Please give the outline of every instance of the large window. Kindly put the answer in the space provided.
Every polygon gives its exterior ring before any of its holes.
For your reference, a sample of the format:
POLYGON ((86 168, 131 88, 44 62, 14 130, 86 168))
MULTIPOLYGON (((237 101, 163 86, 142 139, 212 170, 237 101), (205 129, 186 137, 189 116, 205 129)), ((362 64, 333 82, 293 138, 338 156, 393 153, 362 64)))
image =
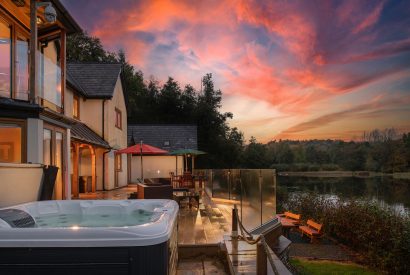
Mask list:
POLYGON ((116 118, 115 121, 115 126, 120 129, 122 129, 122 114, 120 110, 116 108, 115 111, 116 118))
POLYGON ((0 66, 0 96, 5 97, 11 97, 11 26, 4 21, 0 18, 0 61, 1 59, 0 66))
POLYGON ((4 15, 0 12, 0 96, 24 100, 28 100, 29 90, 29 39, 28 41, 29 34, 10 18, 8 16, 4 15))
POLYGON ((5 123, 0 121, 0 162, 17 163, 21 163, 23 154, 22 137, 23 128, 22 124, 10 122, 5 123))

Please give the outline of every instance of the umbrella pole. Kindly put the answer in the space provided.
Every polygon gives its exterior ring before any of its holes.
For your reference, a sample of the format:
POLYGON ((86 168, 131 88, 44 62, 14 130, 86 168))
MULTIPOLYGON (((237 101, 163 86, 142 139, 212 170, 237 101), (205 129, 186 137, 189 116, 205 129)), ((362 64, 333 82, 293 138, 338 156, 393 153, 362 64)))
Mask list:
POLYGON ((187 155, 184 155, 185 161, 185 172, 189 171, 188 170, 188 166, 187 155))
POLYGON ((193 154, 191 157, 192 170, 192 174, 194 174, 194 165, 195 161, 194 160, 195 156, 193 154))
POLYGON ((144 182, 143 169, 143 160, 142 151, 142 147, 143 143, 141 139, 140 144, 140 153, 141 169, 141 176, 142 182, 144 182))
POLYGON ((177 177, 178 173, 178 157, 176 154, 176 167, 175 174, 177 177))

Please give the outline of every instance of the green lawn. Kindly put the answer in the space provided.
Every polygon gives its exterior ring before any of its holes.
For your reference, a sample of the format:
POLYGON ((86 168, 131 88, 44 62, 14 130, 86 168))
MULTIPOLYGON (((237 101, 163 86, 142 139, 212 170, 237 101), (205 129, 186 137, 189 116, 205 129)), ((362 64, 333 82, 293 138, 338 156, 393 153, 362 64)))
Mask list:
POLYGON ((291 259, 290 262, 300 273, 304 275, 323 274, 356 274, 373 275, 377 273, 370 270, 365 267, 359 265, 342 263, 329 261, 318 261, 299 259, 291 259))

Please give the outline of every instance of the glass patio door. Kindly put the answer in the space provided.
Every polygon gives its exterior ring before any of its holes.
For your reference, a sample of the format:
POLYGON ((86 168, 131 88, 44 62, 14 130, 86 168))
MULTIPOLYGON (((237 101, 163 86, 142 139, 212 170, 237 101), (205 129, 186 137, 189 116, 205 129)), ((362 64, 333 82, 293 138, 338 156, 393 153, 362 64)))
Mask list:
POLYGON ((63 177, 64 161, 64 130, 62 129, 46 125, 44 129, 43 133, 43 153, 44 165, 51 165, 55 166, 59 168, 57 175, 54 189, 53 198, 59 200, 66 199, 65 188, 63 177))

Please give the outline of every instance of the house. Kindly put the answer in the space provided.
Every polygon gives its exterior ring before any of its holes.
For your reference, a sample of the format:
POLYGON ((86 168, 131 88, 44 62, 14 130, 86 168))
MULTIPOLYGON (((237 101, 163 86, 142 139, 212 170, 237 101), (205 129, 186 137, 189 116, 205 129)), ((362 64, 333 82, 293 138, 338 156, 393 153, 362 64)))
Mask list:
POLYGON ((78 63, 66 64, 66 36, 82 30, 59 1, 42 2, 36 1, 36 8, 30 6, 31 0, 5 0, 0 2, 0 196, 1 206, 37 200, 42 179, 42 169, 45 164, 59 167, 53 197, 55 199, 69 199, 78 197, 80 192, 113 189, 127 184, 127 157, 114 154, 115 150, 127 147, 127 128, 125 99, 121 79, 121 64, 78 63), (48 22, 44 14, 45 6, 54 8, 57 16, 55 22, 48 22), (29 43, 38 39, 38 43, 29 43), (19 190, 14 193, 9 190, 19 190), (37 14, 33 18, 34 10, 37 14))
MULTIPOLYGON (((36 7, 29 5, 35 1, 13 0, 2 0, 0 4, 0 160, 1 176, 0 192, 9 188, 23 188, 15 192, 2 192, 10 197, 18 193, 24 194, 34 185, 35 177, 33 172, 33 183, 26 182, 18 187, 21 181, 14 182, 15 176, 24 175, 30 175, 35 168, 35 164, 53 165, 59 167, 54 192, 54 199, 65 199, 71 197, 69 170, 71 127, 75 121, 69 118, 64 104, 66 92, 66 36, 82 30, 59 1, 53 0, 46 2, 36 2, 36 7), (56 18, 44 15, 45 6, 56 11, 56 18), (21 169, 16 172, 11 173, 9 169, 21 169)), ((28 200, 15 198, 16 203, 28 200)))
POLYGON ((72 126, 70 147, 72 155, 71 161, 72 195, 77 198, 80 192, 103 190, 109 190, 127 185, 127 155, 115 154, 115 150, 127 147, 127 123, 125 97, 121 79, 121 64, 109 63, 94 63, 67 63, 67 90, 65 98, 65 105, 67 109, 67 116, 73 119, 76 123, 72 126), (88 182, 87 188, 81 185, 88 182))
MULTIPOLYGON (((130 146, 142 141, 142 142, 171 152, 183 149, 198 149, 197 140, 197 125, 174 124, 128 124, 128 145, 130 146)), ((169 177, 169 173, 182 174, 182 172, 188 169, 191 164, 184 156, 164 155, 155 156, 147 155, 143 157, 143 162, 144 178, 164 178, 169 177)), ((131 158, 130 167, 129 182, 136 182, 141 176, 141 160, 139 155, 135 155, 131 158)))

